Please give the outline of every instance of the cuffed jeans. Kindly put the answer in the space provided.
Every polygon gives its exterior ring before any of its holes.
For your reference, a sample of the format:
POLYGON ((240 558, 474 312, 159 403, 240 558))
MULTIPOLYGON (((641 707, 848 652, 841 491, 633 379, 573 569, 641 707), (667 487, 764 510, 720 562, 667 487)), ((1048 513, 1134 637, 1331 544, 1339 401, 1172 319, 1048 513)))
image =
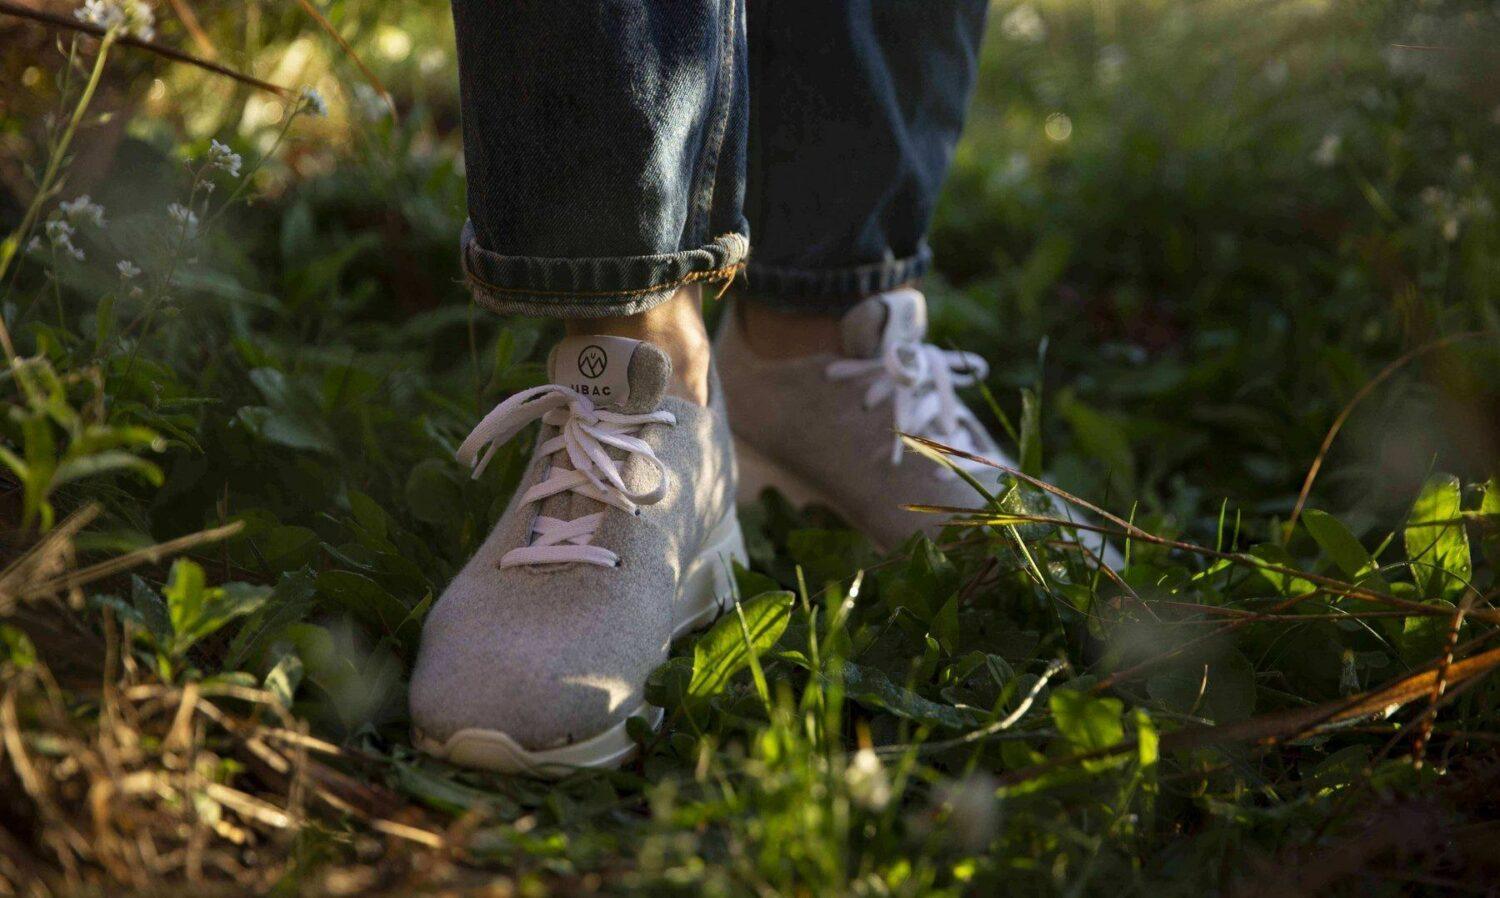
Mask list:
POLYGON ((688 284, 726 282, 744 270, 747 297, 790 310, 830 312, 923 275, 932 257, 924 239, 972 91, 987 2, 976 0, 747 0, 728 0, 454 0, 470 217, 462 237, 463 267, 478 300, 497 311, 561 317, 592 317, 640 313, 688 284))

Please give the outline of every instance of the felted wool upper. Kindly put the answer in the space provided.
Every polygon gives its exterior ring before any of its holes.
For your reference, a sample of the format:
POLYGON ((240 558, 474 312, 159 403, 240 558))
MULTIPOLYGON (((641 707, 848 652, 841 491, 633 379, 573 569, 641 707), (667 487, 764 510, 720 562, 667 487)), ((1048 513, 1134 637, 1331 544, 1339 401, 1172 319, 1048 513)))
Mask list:
MULTIPOLYGON (((837 357, 831 353, 788 359, 765 359, 748 348, 735 310, 729 310, 714 344, 736 438, 830 496, 852 525, 868 534, 881 548, 892 548, 919 530, 934 536, 944 523, 943 516, 904 511, 902 504, 919 503, 978 508, 983 500, 963 479, 937 479, 932 461, 908 450, 896 465, 890 460, 895 432, 890 401, 867 408, 863 400, 867 384, 864 380, 833 381, 825 373, 837 357)), ((840 324, 845 358, 875 358, 891 343, 918 342, 925 336, 927 317, 924 297, 916 290, 902 289, 868 298, 846 313, 840 324)), ((1004 464, 1012 463, 982 427, 972 431, 981 455, 1004 464)))
MULTIPOLYGON (((676 425, 647 425, 639 432, 669 472, 663 499, 633 514, 569 492, 545 500, 545 514, 566 519, 603 510, 605 516, 592 541, 619 555, 619 568, 577 563, 499 568, 501 557, 527 540, 539 506, 517 507, 517 499, 547 474, 547 466, 565 458, 565 453, 532 459, 511 503, 486 540, 445 591, 427 617, 410 690, 412 725, 430 739, 443 740, 465 728, 502 731, 528 750, 548 749, 594 736, 642 709, 645 678, 666 656, 673 626, 672 607, 683 565, 695 555, 712 526, 733 511, 734 463, 718 377, 711 372, 708 408, 665 394, 672 367, 664 352, 647 343, 582 343, 571 337, 555 349, 548 363, 552 383, 601 385, 610 378, 610 366, 625 365, 629 395, 622 410, 634 414, 664 409, 676 415, 676 425), (581 382, 578 361, 591 344, 602 352, 584 356, 581 382)), ((631 491, 653 486, 657 472, 636 455, 622 465, 622 476, 631 491)), ((539 442, 553 437, 558 429, 542 425, 539 442)))

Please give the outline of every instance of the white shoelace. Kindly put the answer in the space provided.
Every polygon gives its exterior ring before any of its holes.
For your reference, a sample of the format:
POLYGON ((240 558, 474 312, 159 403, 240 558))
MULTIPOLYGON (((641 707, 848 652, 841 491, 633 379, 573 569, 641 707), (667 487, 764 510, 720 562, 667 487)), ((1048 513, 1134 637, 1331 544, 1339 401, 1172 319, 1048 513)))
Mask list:
MULTIPOLYGON (((635 435, 645 424, 676 424, 675 416, 666 410, 640 414, 625 414, 596 408, 590 399, 565 386, 550 384, 519 392, 495 407, 473 430, 456 452, 459 460, 473 467, 473 477, 479 478, 498 447, 536 419, 559 429, 558 435, 541 443, 536 451, 544 456, 566 450, 572 469, 551 464, 546 477, 521 496, 520 506, 569 491, 637 515, 639 506, 655 504, 664 496, 667 480, 665 468, 649 445, 635 435), (657 485, 645 493, 632 493, 623 482, 619 462, 609 456, 606 446, 645 458, 657 471, 657 485)), ((590 543, 605 515, 603 510, 568 521, 540 514, 534 520, 530 543, 514 549, 501 558, 500 567, 578 562, 610 567, 619 565, 618 554, 590 543)))
MULTIPOLYGON (((874 408, 889 399, 893 400, 895 430, 926 437, 972 454, 983 454, 983 448, 975 438, 981 425, 955 393, 955 388, 979 383, 988 373, 986 361, 973 353, 942 349, 932 344, 907 342, 890 344, 879 357, 871 359, 839 359, 827 365, 826 374, 832 381, 875 375, 863 399, 866 408, 874 408)), ((905 448, 899 435, 893 441, 892 464, 900 463, 905 448)), ((956 476, 949 468, 938 466, 935 476, 946 479, 956 476)), ((957 464, 967 467, 969 463, 962 459, 954 459, 957 464)))

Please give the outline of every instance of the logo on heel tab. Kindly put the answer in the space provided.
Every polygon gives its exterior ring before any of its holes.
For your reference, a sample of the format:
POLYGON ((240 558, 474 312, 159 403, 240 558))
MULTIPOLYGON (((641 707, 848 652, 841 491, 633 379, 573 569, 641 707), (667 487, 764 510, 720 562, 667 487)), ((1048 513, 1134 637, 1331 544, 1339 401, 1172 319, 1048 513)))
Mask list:
POLYGON ((599 345, 590 344, 582 349, 577 359, 577 366, 580 373, 587 378, 596 379, 604 374, 608 366, 608 355, 599 345))

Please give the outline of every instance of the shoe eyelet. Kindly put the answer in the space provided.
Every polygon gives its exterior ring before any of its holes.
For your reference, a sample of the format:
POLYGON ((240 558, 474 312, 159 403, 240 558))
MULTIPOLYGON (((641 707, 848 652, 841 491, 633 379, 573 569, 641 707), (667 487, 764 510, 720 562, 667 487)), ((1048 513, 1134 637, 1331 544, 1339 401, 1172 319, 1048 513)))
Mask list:
POLYGON ((622 560, 616 559, 613 565, 613 567, 618 569, 622 567, 622 560))
POLYGON ((638 508, 631 512, 633 516, 638 518, 642 516, 642 510, 638 508))

